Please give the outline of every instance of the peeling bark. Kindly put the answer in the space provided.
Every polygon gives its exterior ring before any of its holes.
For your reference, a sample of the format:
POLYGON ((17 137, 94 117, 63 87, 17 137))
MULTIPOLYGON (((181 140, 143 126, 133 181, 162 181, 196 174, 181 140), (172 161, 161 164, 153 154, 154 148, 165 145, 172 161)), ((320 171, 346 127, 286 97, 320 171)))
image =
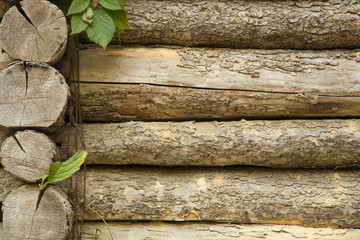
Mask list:
MULTIPOLYGON (((89 154, 87 160, 90 164, 143 164, 167 166, 177 166, 181 165, 202 166, 248 165, 289 168, 347 167, 357 166, 360 158, 360 120, 283 120, 281 121, 196 122, 132 122, 116 124, 87 124, 83 126, 85 140, 89 154)), ((52 135, 55 142, 61 146, 64 158, 70 156, 66 155, 68 148, 72 149, 75 144, 75 138, 71 138, 68 145, 69 128, 65 126, 52 135)), ((70 136, 76 136, 73 131, 70 136)), ((80 139, 76 142, 81 143, 80 139)))
MULTIPOLYGON (((197 239, 206 240, 224 240, 233 239, 260 240, 258 239, 275 240, 283 239, 290 240, 307 239, 311 240, 315 239, 320 240, 337 240, 341 239, 352 240, 358 240, 360 237, 360 230, 356 229, 340 229, 318 228, 306 228, 297 226, 271 225, 236 224, 206 223, 146 223, 124 222, 120 223, 112 222, 108 222, 110 228, 114 239, 129 240, 140 239, 163 240, 199 240, 197 239)), ((106 226, 102 223, 86 222, 83 227, 82 240, 93 240, 96 228, 100 229, 107 234, 106 226)))
MULTIPOLYGON (((258 223, 296 225, 312 227, 353 228, 360 228, 359 208, 360 196, 360 176, 358 170, 285 170, 262 168, 234 167, 218 168, 163 168, 123 167, 119 168, 109 167, 88 168, 87 175, 87 181, 86 204, 97 211, 107 220, 135 220, 200 221, 224 221, 242 223, 258 223)), ((96 214, 83 214, 85 220, 100 220, 96 214)))
MULTIPOLYGON (((206 1, 199 0, 193 1, 184 0, 180 1, 140 0, 131 0, 126 6, 130 23, 134 29, 121 35, 121 44, 164 44, 194 46, 209 46, 239 48, 305 49, 354 48, 360 47, 360 17, 358 13, 360 9, 358 1, 354 0, 344 1, 335 0, 325 1, 318 0, 312 1, 254 1, 250 0, 240 1, 229 0, 223 1, 216 0, 206 1)), ((88 42, 87 36, 83 35, 82 42, 88 42)))

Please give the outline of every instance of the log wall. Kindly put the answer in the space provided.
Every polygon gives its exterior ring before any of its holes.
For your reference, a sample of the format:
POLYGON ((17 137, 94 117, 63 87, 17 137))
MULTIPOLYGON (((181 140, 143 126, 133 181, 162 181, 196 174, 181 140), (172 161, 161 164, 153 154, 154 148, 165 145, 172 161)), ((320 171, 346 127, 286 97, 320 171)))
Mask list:
MULTIPOLYGON (((353 48, 360 47, 360 23, 358 14, 359 4, 356 0, 344 1, 333 0, 327 1, 316 0, 312 1, 254 1, 250 0, 240 1, 229 0, 223 1, 203 1, 199 0, 193 1, 183 0, 179 1, 141 0, 132 0, 125 6, 128 11, 130 24, 134 29, 127 32, 121 36, 121 44, 164 44, 194 46, 209 46, 239 48, 314 49, 345 48, 353 48)), ((88 38, 83 38, 86 43, 88 38)))

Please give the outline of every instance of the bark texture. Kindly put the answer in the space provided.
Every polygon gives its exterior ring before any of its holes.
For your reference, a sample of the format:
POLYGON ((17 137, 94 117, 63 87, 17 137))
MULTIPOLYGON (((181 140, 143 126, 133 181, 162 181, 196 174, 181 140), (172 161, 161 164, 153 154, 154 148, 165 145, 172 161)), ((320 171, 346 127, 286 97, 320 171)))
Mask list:
MULTIPOLYGON (((142 164, 176 166, 182 165, 201 166, 250 165, 289 168, 346 167, 357 166, 360 155, 360 120, 285 120, 280 121, 256 121, 212 122, 132 122, 116 124, 84 124, 84 135, 88 153, 87 161, 92 164, 142 164)), ((67 125, 53 134, 53 138, 57 144, 62 146, 64 154, 75 145, 75 137, 68 143, 68 137, 69 131, 67 125)), ((73 132, 71 136, 76 136, 73 132)))
POLYGON ((360 96, 347 96, 343 97, 285 93, 230 90, 200 89, 193 88, 158 86, 147 84, 120 84, 82 83, 80 89, 80 98, 82 119, 87 122, 117 122, 134 120, 145 121, 165 120, 169 121, 200 120, 222 120, 298 118, 343 117, 360 117, 360 96))
MULTIPOLYGON (((295 225, 314 227, 356 228, 360 226, 359 210, 360 192, 360 176, 358 170, 284 170, 264 168, 231 167, 223 168, 164 168, 124 167, 120 168, 108 167, 88 168, 87 177, 86 204, 97 211, 107 220, 157 220, 180 221, 225 221, 243 223, 259 223, 295 225)), ((100 219, 94 214, 88 215, 84 213, 84 219, 89 220, 100 219)))
POLYGON ((49 64, 53 64, 59 61, 63 55, 66 49, 67 37, 68 33, 66 20, 64 14, 56 5, 44 0, 25 0, 21 2, 21 11, 15 5, 7 11, 2 20, 0 28, 0 39, 3 49, 14 59, 18 59, 26 61, 30 61, 45 62, 49 64))
POLYGON ((40 180, 42 175, 49 174, 49 167, 51 162, 56 160, 58 156, 56 144, 44 134, 33 131, 27 130, 25 131, 16 133, 4 142, 1 148, 0 154, 2 158, 1 163, 5 170, 22 180, 28 182, 36 182, 40 180))
POLYGON ((3 228, 8 240, 22 240, 26 239, 31 240, 47 240, 51 239, 56 240, 65 240, 71 230, 73 218, 72 206, 70 202, 64 194, 58 189, 51 187, 46 190, 39 204, 39 208, 35 210, 40 188, 36 185, 24 185, 17 189, 7 196, 3 203, 3 228))
POLYGON ((21 185, 25 183, 16 178, 11 175, 1 168, 0 169, 0 202, 3 202, 7 195, 9 195, 10 192, 16 189, 21 185))
POLYGON ((80 82, 111 83, 138 83, 168 86, 175 86, 212 89, 235 89, 240 90, 300 94, 311 95, 307 97, 309 102, 315 104, 317 95, 336 96, 360 96, 360 74, 359 67, 360 55, 358 50, 310 51, 268 50, 242 50, 199 48, 149 48, 138 47, 134 48, 108 48, 106 52, 101 49, 88 49, 80 51, 80 82))
MULTIPOLYGON (((134 29, 121 35, 121 43, 152 44, 165 44, 195 46, 210 46, 240 48, 308 49, 351 48, 360 47, 360 18, 358 14, 360 9, 359 4, 356 0, 343 1, 335 0, 323 1, 319 0, 311 1, 254 1, 250 0, 240 1, 229 0, 223 1, 216 0, 206 1, 198 0, 194 1, 184 0, 179 1, 143 0, 131 0, 126 6, 128 13, 130 24, 134 29)), ((84 36, 83 41, 90 41, 84 36)))
POLYGON ((69 88, 63 76, 55 69, 45 64, 26 62, 16 62, 3 71, 0 76, 0 110, 3 114, 0 117, 0 126, 17 129, 20 128, 36 128, 47 131, 54 129, 63 123, 69 96, 69 88))
POLYGON ((91 122, 109 122, 129 120, 171 120, 238 119, 245 118, 260 119, 269 118, 356 117, 360 115, 360 78, 358 50, 314 51, 264 50, 241 50, 198 48, 110 48, 105 52, 100 49, 88 49, 80 51, 80 81, 83 82, 80 95, 82 107, 83 120, 91 122))
MULTIPOLYGON (((142 223, 127 222, 123 223, 108 223, 114 239, 129 240, 140 239, 163 240, 214 240, 244 239, 249 240, 260 240, 258 239, 275 240, 283 239, 290 240, 315 240, 337 240, 341 239, 352 240, 358 240, 360 237, 360 230, 356 229, 340 229, 318 228, 307 228, 296 226, 264 225, 251 225, 204 223, 142 223)), ((103 223, 84 223, 82 240, 93 240, 96 229, 97 227, 107 234, 107 230, 103 223)))

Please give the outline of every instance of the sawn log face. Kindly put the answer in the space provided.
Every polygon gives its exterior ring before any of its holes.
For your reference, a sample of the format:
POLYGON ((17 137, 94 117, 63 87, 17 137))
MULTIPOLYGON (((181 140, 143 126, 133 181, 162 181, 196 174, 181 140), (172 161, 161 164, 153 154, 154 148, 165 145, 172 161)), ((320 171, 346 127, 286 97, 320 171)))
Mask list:
MULTIPOLYGON (((358 130, 360 126, 360 120, 284 120, 280 121, 256 121, 212 122, 132 122, 116 124, 87 124, 83 126, 85 141, 89 153, 87 161, 92 164, 143 164, 169 166, 189 165, 200 166, 250 165, 289 168, 344 167, 357 166, 360 155, 360 134, 358 130)), ((71 137, 70 146, 68 140, 69 128, 66 126, 52 135, 57 145, 61 145, 63 154, 75 144, 75 139, 71 137)))
MULTIPOLYGON (((293 224, 313 227, 356 228, 360 227, 359 208, 360 194, 359 171, 345 170, 284 170, 264 168, 231 167, 221 168, 160 168, 128 167, 117 168, 111 167, 97 167, 88 169, 87 178, 86 204, 98 211, 106 220, 161 220, 188 221, 192 220, 215 221, 225 221, 245 223, 293 224)), ((90 215, 84 214, 84 218, 88 220, 99 219, 95 214, 90 215)))

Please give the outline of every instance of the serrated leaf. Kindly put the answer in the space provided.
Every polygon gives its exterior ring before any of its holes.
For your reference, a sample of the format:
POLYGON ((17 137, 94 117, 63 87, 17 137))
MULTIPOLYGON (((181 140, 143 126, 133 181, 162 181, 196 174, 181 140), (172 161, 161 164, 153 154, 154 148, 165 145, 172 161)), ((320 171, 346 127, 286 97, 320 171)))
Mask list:
POLYGON ((122 9, 122 7, 119 1, 120 0, 99 0, 99 2, 102 6, 104 8, 112 10, 118 10, 122 9))
POLYGON ((71 157, 71 158, 64 162, 58 162, 52 163, 50 164, 49 175, 46 183, 53 183, 57 182, 62 181, 70 177, 76 172, 80 169, 81 166, 84 162, 87 155, 88 154, 84 151, 79 151, 75 154, 71 157))
POLYGON ((124 9, 120 10, 114 11, 109 10, 105 10, 108 14, 113 20, 117 30, 117 32, 125 32, 122 30, 127 29, 132 29, 128 21, 127 14, 126 10, 124 9))
POLYGON ((81 32, 85 30, 89 25, 89 24, 83 21, 82 18, 83 13, 79 13, 81 14, 76 14, 72 15, 71 20, 71 27, 72 31, 71 34, 76 34, 81 32))
POLYGON ((106 47, 109 43, 114 35, 116 28, 113 20, 104 9, 95 9, 94 12, 94 16, 92 24, 86 29, 86 32, 90 40, 96 43, 101 45, 105 50, 107 48, 106 47))
POLYGON ((87 8, 90 4, 90 0, 74 0, 70 6, 67 15, 68 15, 80 13, 86 10, 87 8))

